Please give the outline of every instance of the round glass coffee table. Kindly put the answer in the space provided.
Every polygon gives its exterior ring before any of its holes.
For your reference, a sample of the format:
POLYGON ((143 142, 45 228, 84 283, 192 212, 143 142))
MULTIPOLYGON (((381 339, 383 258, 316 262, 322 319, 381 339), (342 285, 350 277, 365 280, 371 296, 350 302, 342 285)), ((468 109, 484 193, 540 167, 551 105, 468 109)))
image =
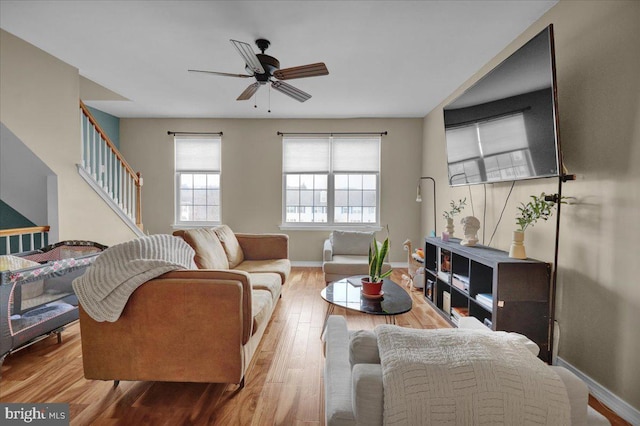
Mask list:
POLYGON ((399 314, 406 313, 412 309, 412 300, 408 293, 397 284, 389 279, 384 279, 382 289, 382 295, 378 297, 374 297, 366 296, 361 293, 361 280, 362 276, 355 276, 336 281, 331 283, 321 291, 321 297, 329 303, 325 317, 325 325, 328 318, 334 311, 335 307, 337 306, 356 311, 374 315, 384 315, 387 323, 391 324, 395 324, 395 316, 399 314))

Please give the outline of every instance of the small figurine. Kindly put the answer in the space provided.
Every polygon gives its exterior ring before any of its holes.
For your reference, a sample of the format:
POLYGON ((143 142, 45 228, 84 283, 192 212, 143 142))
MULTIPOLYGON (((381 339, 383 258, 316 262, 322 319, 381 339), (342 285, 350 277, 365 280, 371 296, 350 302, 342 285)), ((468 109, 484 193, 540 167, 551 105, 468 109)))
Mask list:
POLYGON ((461 245, 466 246, 475 246, 478 241, 477 233, 480 228, 480 221, 476 217, 470 216, 462 218, 461 223, 463 226, 464 239, 460 243, 461 245))

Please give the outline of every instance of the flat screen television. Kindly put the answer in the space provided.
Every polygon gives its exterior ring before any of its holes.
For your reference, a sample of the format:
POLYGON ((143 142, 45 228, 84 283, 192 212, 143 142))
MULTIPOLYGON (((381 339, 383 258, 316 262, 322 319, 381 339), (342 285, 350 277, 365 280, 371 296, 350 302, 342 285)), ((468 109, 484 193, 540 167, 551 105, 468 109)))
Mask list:
POLYGON ((444 118, 449 182, 451 186, 499 182, 558 176, 562 175, 561 156, 557 125, 557 109, 553 28, 551 24, 516 51, 444 108, 444 118))

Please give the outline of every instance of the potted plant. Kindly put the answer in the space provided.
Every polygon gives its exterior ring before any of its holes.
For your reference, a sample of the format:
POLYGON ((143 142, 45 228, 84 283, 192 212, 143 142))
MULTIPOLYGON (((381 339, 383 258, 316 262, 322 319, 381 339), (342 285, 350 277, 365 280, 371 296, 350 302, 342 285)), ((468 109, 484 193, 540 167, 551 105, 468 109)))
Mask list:
POLYGON ((450 210, 443 212, 443 217, 446 219, 447 223, 445 231, 448 237, 453 237, 454 229, 453 219, 455 215, 459 214, 463 210, 466 205, 466 197, 463 199, 459 199, 457 203, 451 200, 450 205, 450 210))
POLYGON ((529 227, 533 227, 536 222, 541 219, 545 221, 552 216, 556 203, 555 199, 549 197, 543 192, 538 196, 532 195, 530 201, 526 203, 521 203, 518 208, 519 214, 516 218, 516 222, 518 229, 513 232, 513 241, 510 248, 509 257, 520 259, 527 259, 524 243, 524 231, 529 227))
POLYGON ((381 290, 384 278, 388 277, 392 273, 391 269, 385 272, 382 272, 383 265, 389 249, 389 240, 388 234, 383 243, 379 245, 374 236, 372 243, 369 248, 368 258, 369 266, 369 276, 362 278, 362 290, 363 294, 371 296, 377 296, 381 294, 381 290))

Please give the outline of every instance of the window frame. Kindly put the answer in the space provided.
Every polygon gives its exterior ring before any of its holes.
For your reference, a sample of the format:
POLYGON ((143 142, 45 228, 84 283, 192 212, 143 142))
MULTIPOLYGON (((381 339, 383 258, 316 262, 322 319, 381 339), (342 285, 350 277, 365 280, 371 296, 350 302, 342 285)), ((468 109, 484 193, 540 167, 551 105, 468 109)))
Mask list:
MULTIPOLYGON (((183 136, 174 136, 174 223, 171 227, 178 228, 193 228, 205 226, 214 226, 222 224, 222 136, 200 135, 191 135, 187 137, 183 136), (180 219, 181 199, 180 201, 181 185, 181 176, 184 174, 203 175, 217 175, 219 183, 219 204, 217 205, 220 210, 218 221, 186 221, 180 219), (217 170, 215 168, 209 169, 178 169, 177 164, 178 139, 209 139, 217 141, 218 148, 217 152, 219 167, 217 170)), ((192 200, 191 206, 194 205, 192 200)), ((206 204, 207 207, 211 205, 206 204)))
MULTIPOLYGON (((282 215, 280 229, 326 230, 341 229, 371 229, 378 230, 382 229, 380 223, 381 205, 380 207, 381 193, 381 181, 382 137, 377 137, 379 161, 376 172, 367 171, 341 170, 337 172, 333 170, 334 139, 349 139, 345 137, 336 138, 332 136, 328 136, 330 149, 329 171, 285 172, 284 155, 284 142, 287 136, 283 136, 283 140, 282 195, 282 215), (375 198, 375 205, 376 211, 375 218, 375 222, 335 222, 335 179, 336 175, 371 175, 375 176, 376 193, 375 198), (287 222, 287 176, 290 175, 327 175, 327 222, 287 222)), ((354 135, 350 138, 361 138, 365 135, 354 135)), ((362 203, 359 207, 366 208, 362 203)), ((371 135, 366 135, 367 138, 371 138, 371 135)))

